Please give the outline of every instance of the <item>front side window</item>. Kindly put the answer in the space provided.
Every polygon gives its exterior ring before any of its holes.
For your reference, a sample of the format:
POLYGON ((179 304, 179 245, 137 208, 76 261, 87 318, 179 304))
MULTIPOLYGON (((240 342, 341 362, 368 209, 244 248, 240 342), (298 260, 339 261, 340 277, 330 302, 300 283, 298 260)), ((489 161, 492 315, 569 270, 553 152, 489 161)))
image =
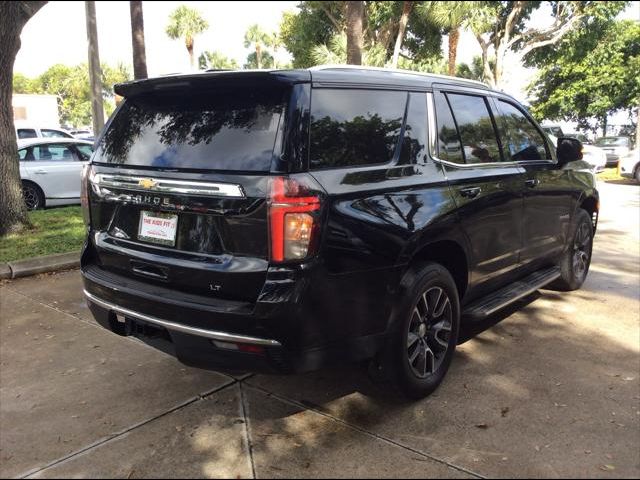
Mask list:
POLYGON ((492 119, 485 99, 481 96, 458 94, 447 94, 448 99, 457 125, 463 148, 465 163, 489 163, 501 161, 497 138, 492 119))
POLYGON ((75 146, 78 151, 79 151, 83 161, 89 160, 93 152, 93 147, 90 145, 80 144, 76 144, 75 146))
POLYGON ((400 134, 404 115, 407 96, 406 92, 341 89, 316 89, 312 93, 310 135, 310 169, 323 169, 350 166, 359 166, 388 163, 393 159, 400 134))
POLYGON ((546 143, 543 137, 531 121, 516 107, 510 103, 499 100, 500 117, 502 121, 502 126, 505 131, 502 137, 504 147, 513 161, 550 159, 545 145, 546 143))
POLYGON ((37 134, 35 130, 36 129, 19 129, 18 128, 17 133, 19 139, 32 138, 37 138, 37 134))

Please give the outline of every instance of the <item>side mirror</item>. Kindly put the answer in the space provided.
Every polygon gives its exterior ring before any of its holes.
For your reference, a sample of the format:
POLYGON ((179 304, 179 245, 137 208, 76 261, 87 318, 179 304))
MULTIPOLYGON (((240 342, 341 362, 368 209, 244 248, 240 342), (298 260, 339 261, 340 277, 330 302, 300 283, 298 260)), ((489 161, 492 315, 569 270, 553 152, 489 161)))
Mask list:
POLYGON ((583 145, 578 139, 567 137, 562 137, 557 139, 557 149, 556 151, 559 165, 563 166, 571 162, 582 160, 583 156, 582 151, 583 145))

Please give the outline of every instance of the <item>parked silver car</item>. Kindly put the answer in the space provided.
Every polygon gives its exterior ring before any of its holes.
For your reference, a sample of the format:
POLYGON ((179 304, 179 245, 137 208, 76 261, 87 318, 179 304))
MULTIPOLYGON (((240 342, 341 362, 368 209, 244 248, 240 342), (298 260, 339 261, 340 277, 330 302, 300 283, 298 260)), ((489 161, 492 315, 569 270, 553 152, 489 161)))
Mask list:
POLYGON ((93 149, 93 143, 71 138, 35 138, 18 141, 18 153, 20 161, 20 171, 25 201, 28 209, 32 210, 51 206, 73 204, 80 204, 81 171, 86 162, 90 159, 93 149))

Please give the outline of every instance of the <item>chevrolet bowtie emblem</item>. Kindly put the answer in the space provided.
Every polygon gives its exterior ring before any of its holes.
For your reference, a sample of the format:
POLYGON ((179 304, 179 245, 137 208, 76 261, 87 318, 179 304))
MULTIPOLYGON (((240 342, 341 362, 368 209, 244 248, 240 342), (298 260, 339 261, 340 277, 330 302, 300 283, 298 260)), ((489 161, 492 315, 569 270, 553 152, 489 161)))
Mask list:
POLYGON ((145 189, 150 189, 156 186, 157 184, 158 183, 154 180, 149 178, 143 178, 138 181, 138 186, 139 186, 145 189))

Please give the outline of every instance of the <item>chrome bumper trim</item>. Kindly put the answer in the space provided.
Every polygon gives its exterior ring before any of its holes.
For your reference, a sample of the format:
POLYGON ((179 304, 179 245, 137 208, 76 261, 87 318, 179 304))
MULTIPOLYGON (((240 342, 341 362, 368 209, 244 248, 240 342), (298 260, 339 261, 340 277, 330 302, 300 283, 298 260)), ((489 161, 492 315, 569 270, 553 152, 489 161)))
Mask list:
POLYGON ((125 316, 131 317, 172 330, 183 333, 225 342, 250 344, 257 345, 275 347, 281 347, 280 342, 273 340, 233 334, 217 331, 203 329, 180 324, 130 310, 116 305, 101 299, 90 293, 86 290, 83 290, 87 300, 97 305, 125 316))

